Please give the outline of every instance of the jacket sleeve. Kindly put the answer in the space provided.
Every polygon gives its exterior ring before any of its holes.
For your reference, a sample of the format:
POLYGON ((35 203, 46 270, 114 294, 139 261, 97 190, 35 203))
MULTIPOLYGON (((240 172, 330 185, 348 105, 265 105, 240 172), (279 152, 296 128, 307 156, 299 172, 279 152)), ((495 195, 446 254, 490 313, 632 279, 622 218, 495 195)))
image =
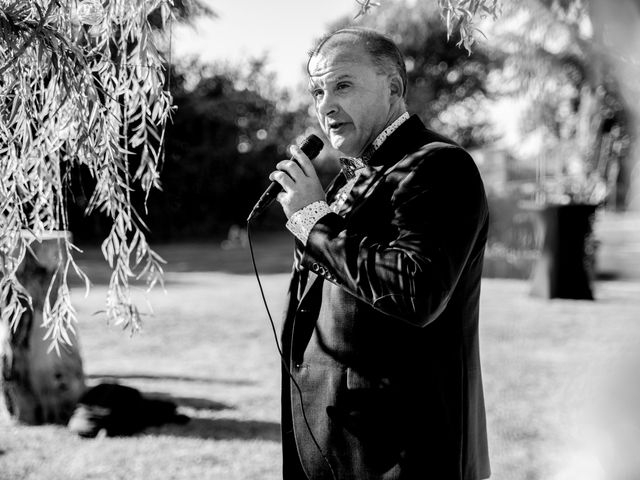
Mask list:
POLYGON ((392 175, 399 179, 390 198, 392 213, 391 225, 376 225, 376 211, 370 214, 368 228, 352 231, 347 220, 333 213, 324 216, 311 230, 302 260, 303 265, 342 287, 351 294, 382 312, 419 326, 425 326, 439 316, 446 306, 471 255, 484 246, 488 216, 486 199, 481 179, 473 160, 463 149, 455 146, 445 146, 426 152, 420 157, 401 162, 384 181, 394 181, 392 175))

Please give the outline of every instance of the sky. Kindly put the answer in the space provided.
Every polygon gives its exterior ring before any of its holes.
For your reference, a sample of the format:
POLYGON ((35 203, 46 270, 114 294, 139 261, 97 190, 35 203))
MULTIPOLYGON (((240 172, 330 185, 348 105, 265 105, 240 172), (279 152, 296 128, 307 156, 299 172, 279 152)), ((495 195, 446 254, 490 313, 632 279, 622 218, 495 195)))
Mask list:
POLYGON ((218 16, 217 18, 195 20, 195 27, 183 26, 175 26, 172 47, 172 56, 177 59, 195 56, 207 63, 214 61, 240 62, 243 57, 259 56, 264 53, 268 53, 269 69, 276 72, 279 83, 283 86, 295 86, 304 78, 303 69, 307 54, 315 39, 327 32, 326 28, 329 23, 345 15, 354 16, 358 10, 358 4, 353 0, 205 0, 218 16))

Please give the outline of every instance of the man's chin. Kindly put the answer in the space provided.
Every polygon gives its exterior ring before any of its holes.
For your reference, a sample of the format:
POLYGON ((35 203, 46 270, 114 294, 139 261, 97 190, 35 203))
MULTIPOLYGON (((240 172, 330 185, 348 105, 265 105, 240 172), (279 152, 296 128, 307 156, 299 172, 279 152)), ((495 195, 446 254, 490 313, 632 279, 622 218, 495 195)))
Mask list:
POLYGON ((344 155, 347 156, 353 157, 357 155, 357 152, 354 147, 352 143, 342 137, 337 137, 331 136, 329 140, 333 148, 337 150, 344 155))

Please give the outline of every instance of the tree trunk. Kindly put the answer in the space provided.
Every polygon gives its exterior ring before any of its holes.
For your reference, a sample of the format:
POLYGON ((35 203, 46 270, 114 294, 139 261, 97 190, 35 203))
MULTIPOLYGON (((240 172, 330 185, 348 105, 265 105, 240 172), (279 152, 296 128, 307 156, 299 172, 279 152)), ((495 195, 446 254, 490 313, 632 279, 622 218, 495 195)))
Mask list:
MULTIPOLYGON (((66 424, 85 388, 83 371, 77 336, 72 335, 73 345, 60 347, 60 356, 53 351, 48 354, 49 341, 43 340, 46 330, 42 327, 44 299, 54 272, 64 251, 60 246, 64 234, 54 235, 32 243, 31 248, 35 256, 28 252, 19 270, 18 278, 30 294, 33 302, 33 311, 27 309, 14 331, 4 324, 0 324, 0 363, 1 367, 0 388, 2 393, 0 400, 4 400, 3 414, 18 422, 31 425, 46 423, 55 423, 66 424)), ((55 301, 57 285, 53 285, 51 303, 55 301)))
POLYGON ((568 205, 548 205, 538 212, 541 237, 543 241, 540 258, 533 271, 531 295, 543 298, 594 299, 593 293, 594 267, 593 220, 597 205, 583 204, 570 204, 568 205))

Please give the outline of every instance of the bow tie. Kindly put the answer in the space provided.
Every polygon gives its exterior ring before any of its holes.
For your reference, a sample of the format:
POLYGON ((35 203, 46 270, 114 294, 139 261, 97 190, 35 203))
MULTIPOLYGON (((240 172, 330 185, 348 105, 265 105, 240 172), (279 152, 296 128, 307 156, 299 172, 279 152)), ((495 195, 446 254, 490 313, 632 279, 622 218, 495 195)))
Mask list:
POLYGON ((344 157, 340 157, 339 160, 341 167, 342 172, 347 180, 350 180, 356 177, 356 172, 360 169, 366 166, 365 162, 360 158, 344 157))
POLYGON ((367 166, 372 156, 376 149, 375 145, 371 145, 366 148, 361 157, 340 157, 339 160, 342 172, 347 180, 355 178, 357 171, 367 166))
POLYGON ((396 120, 377 136, 373 143, 367 147, 360 158, 348 157, 342 157, 339 159, 342 171, 347 180, 350 180, 354 178, 358 170, 368 165, 371 158, 376 151, 395 130, 407 120, 410 116, 408 112, 405 112, 396 119, 396 120))

